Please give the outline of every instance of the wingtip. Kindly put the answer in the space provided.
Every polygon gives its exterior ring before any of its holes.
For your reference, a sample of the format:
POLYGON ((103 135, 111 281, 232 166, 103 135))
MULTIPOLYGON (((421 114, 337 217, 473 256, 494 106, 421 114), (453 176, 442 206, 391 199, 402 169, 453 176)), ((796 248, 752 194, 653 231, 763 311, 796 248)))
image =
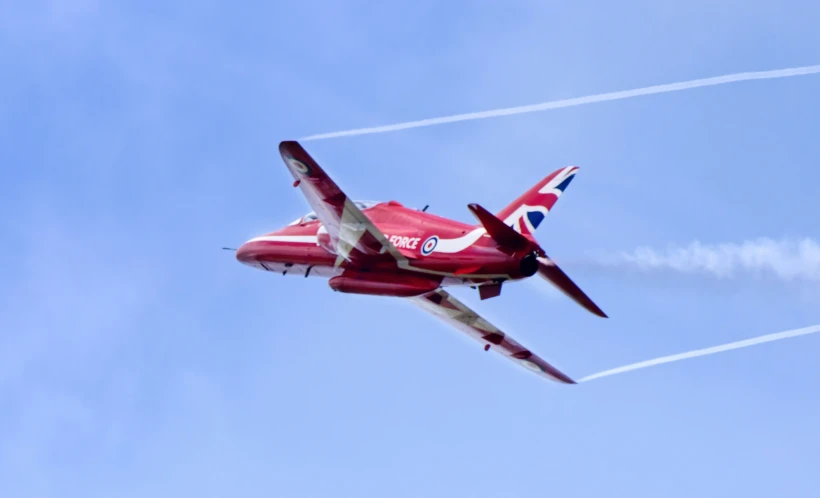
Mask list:
POLYGON ((552 365, 542 360, 540 361, 544 362, 540 366, 541 371, 549 378, 557 382, 565 384, 576 384, 577 382, 561 371, 552 365))
POLYGON ((587 296, 588 302, 580 302, 579 304, 592 314, 601 318, 605 319, 609 318, 607 314, 602 310, 592 301, 587 296))
POLYGON ((294 146, 298 146, 300 145, 298 141, 292 140, 284 140, 279 143, 279 147, 280 152, 283 152, 289 148, 294 146))
POLYGON ((560 375, 554 377, 558 382, 569 385, 574 385, 578 383, 575 380, 560 372, 558 372, 560 375))

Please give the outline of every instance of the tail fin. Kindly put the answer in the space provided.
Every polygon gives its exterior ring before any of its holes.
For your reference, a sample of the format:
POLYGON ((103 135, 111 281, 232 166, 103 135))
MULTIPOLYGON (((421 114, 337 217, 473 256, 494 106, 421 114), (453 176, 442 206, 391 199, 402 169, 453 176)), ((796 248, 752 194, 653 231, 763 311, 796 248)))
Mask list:
POLYGON ((552 208, 576 174, 578 167, 574 166, 569 166, 555 171, 546 177, 498 213, 496 216, 518 232, 526 236, 531 236, 552 208))

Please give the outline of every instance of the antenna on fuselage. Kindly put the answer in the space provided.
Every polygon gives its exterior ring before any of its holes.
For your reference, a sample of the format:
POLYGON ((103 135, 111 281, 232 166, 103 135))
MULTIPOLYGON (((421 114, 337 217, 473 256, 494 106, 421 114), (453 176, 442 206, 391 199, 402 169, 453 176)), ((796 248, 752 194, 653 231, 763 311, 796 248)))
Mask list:
POLYGON ((427 212, 425 211, 429 208, 429 204, 427 205, 425 205, 424 208, 421 209, 422 212, 427 212))

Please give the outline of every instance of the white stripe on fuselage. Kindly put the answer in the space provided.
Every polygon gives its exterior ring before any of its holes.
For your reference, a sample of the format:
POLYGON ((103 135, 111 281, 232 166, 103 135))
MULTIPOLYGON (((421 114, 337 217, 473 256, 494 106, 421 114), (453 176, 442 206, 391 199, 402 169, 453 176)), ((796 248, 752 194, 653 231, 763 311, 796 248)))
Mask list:
POLYGON ((441 239, 441 237, 432 253, 456 253, 461 251, 472 245, 479 240, 482 236, 486 234, 486 229, 482 228, 477 228, 472 231, 460 237, 453 239, 441 239))
POLYGON ((263 241, 268 242, 280 242, 303 243, 308 243, 317 244, 317 235, 269 235, 267 236, 262 236, 253 238, 248 242, 259 242, 263 241))

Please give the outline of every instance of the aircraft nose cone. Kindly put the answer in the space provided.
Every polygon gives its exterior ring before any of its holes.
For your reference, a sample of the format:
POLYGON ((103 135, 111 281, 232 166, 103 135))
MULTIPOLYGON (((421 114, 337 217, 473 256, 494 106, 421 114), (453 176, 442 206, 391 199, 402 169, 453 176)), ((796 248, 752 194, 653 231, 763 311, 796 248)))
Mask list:
POLYGON ((256 252, 254 248, 255 242, 246 242, 239 247, 236 251, 235 256, 238 261, 245 264, 253 263, 256 259, 256 252))

